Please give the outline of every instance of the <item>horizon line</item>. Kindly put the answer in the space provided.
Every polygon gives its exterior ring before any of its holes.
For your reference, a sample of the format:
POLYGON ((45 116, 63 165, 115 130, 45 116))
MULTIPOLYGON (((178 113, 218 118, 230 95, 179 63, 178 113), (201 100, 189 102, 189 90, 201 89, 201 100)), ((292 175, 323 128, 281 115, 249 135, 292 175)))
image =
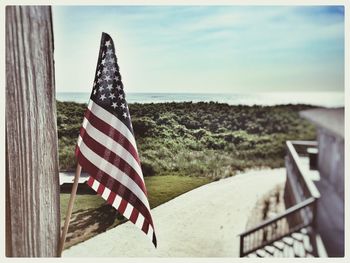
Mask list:
MULTIPOLYGON (((152 91, 148 92, 126 92, 129 94, 179 94, 238 94, 261 93, 345 93, 345 91, 332 90, 316 91, 318 90, 308 91, 289 91, 283 90, 285 91, 246 91, 226 92, 156 92, 152 91)), ((56 91, 56 93, 90 93, 92 92, 82 91, 56 91)))

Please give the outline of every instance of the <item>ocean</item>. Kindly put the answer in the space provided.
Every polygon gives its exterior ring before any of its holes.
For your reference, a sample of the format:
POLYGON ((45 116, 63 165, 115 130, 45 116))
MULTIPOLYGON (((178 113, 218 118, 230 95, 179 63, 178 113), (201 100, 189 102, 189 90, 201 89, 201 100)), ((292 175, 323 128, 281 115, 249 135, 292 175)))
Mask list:
MULTIPOLYGON (((330 107, 343 107, 345 103, 344 94, 343 92, 265 92, 263 93, 127 93, 126 96, 128 103, 149 103, 172 102, 198 102, 202 101, 207 102, 214 101, 212 102, 226 103, 232 105, 270 105, 268 106, 283 104, 309 104, 317 106, 330 107)), ((56 99, 60 101, 72 101, 80 103, 87 103, 91 93, 79 92, 57 92, 56 99)))

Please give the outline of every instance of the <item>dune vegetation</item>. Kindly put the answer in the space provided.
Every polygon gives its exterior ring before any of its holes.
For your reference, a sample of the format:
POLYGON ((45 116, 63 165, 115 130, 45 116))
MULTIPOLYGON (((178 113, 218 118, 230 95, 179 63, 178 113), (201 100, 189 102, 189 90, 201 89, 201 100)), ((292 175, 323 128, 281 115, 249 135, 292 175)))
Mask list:
MULTIPOLYGON (((298 112, 311 107, 307 105, 253 106, 235 106, 212 102, 208 103, 202 102, 198 103, 184 102, 183 103, 131 104, 129 106, 143 170, 145 176, 165 175, 203 176, 213 179, 228 177, 246 169, 260 167, 280 167, 284 166, 285 141, 291 139, 296 140, 315 139, 316 135, 315 129, 311 124, 299 117, 298 112)), ((76 142, 86 105, 72 102, 57 102, 57 120, 58 126, 60 170, 74 170, 76 166, 74 155, 74 150, 76 142)))

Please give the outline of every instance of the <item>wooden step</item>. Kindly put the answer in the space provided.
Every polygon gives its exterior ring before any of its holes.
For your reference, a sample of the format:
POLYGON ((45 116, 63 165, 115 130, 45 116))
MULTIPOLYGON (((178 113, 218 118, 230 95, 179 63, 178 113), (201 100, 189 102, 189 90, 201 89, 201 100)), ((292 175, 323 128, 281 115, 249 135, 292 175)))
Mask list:
POLYGON ((257 250, 256 253, 257 257, 262 257, 260 258, 267 257, 267 255, 266 251, 265 251, 261 249, 257 250))
POLYGON ((282 238, 282 241, 289 246, 293 246, 294 241, 293 238, 289 237, 286 237, 282 238))
POLYGON ((283 242, 279 241, 275 241, 272 245, 278 249, 278 250, 283 251, 285 246, 285 244, 283 242))
POLYGON ((272 256, 274 256, 274 254, 276 250, 273 246, 265 246, 264 249, 266 252, 272 256))
POLYGON ((293 232, 291 236, 293 236, 291 237, 298 241, 301 242, 303 242, 304 238, 305 235, 301 233, 295 232, 294 234, 293 232))

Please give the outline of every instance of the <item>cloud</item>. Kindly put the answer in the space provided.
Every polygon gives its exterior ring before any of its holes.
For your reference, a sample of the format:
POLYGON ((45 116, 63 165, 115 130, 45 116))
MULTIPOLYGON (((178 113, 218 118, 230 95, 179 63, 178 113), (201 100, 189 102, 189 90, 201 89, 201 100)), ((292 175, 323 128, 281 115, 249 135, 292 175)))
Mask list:
POLYGON ((75 87, 89 91, 96 60, 101 31, 109 32, 115 39, 118 55, 123 77, 131 91, 173 91, 176 87, 178 91, 198 91, 211 88, 214 83, 220 83, 216 89, 223 92, 231 89, 233 84, 238 89, 246 89, 249 85, 253 90, 290 89, 286 83, 297 83, 299 88, 312 90, 323 89, 331 89, 344 90, 344 11, 342 7, 284 6, 130 6, 123 7, 54 7, 55 52, 56 60, 58 90, 68 88, 71 83, 76 83, 75 87), (83 74, 76 74, 77 67, 83 74))

